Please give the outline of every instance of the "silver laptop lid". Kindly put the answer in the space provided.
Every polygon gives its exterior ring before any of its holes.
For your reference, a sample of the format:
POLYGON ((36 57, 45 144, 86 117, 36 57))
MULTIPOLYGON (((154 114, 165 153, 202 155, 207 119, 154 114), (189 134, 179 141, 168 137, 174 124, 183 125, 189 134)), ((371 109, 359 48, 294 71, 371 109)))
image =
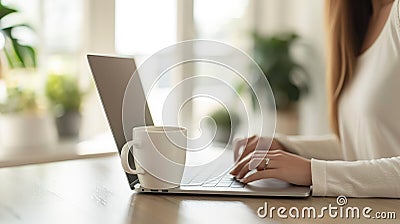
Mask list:
MULTIPOLYGON (((120 154, 122 148, 126 141, 132 139, 132 128, 134 127, 153 124, 139 76, 132 76, 136 69, 134 58, 116 57, 112 56, 94 55, 89 54, 87 57, 96 85, 99 94, 114 138, 120 154), (126 93, 130 101, 135 103, 126 103, 124 112, 133 115, 124 117, 124 125, 122 122, 122 109, 125 91, 128 84, 132 77, 131 85, 134 88, 129 88, 130 93, 126 93), (124 134, 124 127, 131 127, 130 130, 125 130, 126 136, 124 134), (143 106, 145 106, 145 110, 143 110, 143 106)), ((134 189, 134 186, 137 182, 137 177, 138 176, 126 173, 131 188, 134 189)), ((131 157, 129 162, 131 167, 134 168, 133 158, 131 157)))

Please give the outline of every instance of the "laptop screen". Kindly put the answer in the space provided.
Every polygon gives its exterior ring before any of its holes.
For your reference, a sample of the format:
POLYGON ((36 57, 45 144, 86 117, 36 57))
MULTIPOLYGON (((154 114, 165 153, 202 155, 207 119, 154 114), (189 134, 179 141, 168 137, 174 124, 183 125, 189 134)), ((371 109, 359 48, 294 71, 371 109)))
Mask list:
MULTIPOLYGON (((132 76, 136 69, 134 58, 127 58, 107 56, 97 55, 88 55, 88 61, 96 84, 97 90, 100 96, 107 119, 120 154, 124 143, 132 139, 132 128, 134 127, 153 124, 148 108, 140 79, 138 76, 132 76), (124 113, 128 113, 123 117, 123 108, 122 110, 126 88, 129 82, 133 88, 129 88, 129 92, 126 92, 124 113), (143 106, 145 106, 145 110, 143 110, 143 106), (122 123, 123 118, 124 118, 124 123, 122 123), (124 127, 126 128, 124 133, 124 127)), ((137 177, 138 176, 126 173, 132 190, 137 182, 137 177)), ((135 168, 132 156, 130 155, 129 163, 132 168, 135 168)))

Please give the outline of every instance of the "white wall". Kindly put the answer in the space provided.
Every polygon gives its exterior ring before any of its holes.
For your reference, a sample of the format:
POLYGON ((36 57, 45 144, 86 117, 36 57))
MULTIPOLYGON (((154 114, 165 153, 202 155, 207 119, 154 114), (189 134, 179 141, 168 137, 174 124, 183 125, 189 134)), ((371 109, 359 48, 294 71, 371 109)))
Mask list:
POLYGON ((255 0, 254 5, 254 23, 258 31, 265 34, 271 34, 275 32, 286 31, 296 31, 302 38, 302 46, 298 46, 295 52, 298 59, 306 68, 311 78, 311 92, 303 101, 300 106, 300 134, 320 134, 329 132, 325 83, 325 79, 324 20, 324 1, 318 0, 255 0))
MULTIPOLYGON (((84 31, 82 36, 84 39, 84 47, 81 52, 81 67, 82 75, 88 75, 88 77, 83 77, 88 80, 92 80, 89 66, 87 62, 86 55, 88 53, 115 54, 115 2, 110 0, 85 0, 84 31)), ((93 89, 84 101, 83 110, 83 121, 81 133, 81 137, 84 138, 109 130, 109 127, 97 91, 93 89)))

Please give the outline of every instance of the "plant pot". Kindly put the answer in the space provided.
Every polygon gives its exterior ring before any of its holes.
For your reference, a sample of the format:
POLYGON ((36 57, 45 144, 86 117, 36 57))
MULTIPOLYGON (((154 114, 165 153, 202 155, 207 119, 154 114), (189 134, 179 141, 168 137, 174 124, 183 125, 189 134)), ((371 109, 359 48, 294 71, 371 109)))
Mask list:
POLYGON ((58 135, 61 138, 78 138, 81 125, 82 117, 80 113, 80 112, 75 111, 73 112, 67 112, 62 115, 58 117, 56 117, 56 123, 58 135))
POLYGON ((54 123, 53 119, 49 115, 43 114, 8 114, 6 115, 0 115, 0 143, 3 147, 12 148, 33 147, 48 146, 57 143, 57 136, 55 132, 54 123))

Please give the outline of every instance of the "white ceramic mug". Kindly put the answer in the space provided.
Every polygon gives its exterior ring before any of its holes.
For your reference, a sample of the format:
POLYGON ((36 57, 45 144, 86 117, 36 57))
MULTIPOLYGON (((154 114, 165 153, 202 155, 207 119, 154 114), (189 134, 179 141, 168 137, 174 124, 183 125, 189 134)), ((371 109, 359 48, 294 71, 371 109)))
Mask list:
POLYGON ((132 174, 137 174, 142 187, 152 189, 167 189, 177 187, 180 185, 183 175, 186 160, 187 136, 187 129, 182 127, 162 126, 142 126, 133 128, 132 136, 132 140, 126 143, 123 147, 121 154, 121 161, 125 172, 132 174), (129 166, 128 159, 128 155, 130 151, 133 153, 136 170, 134 170, 129 166))

